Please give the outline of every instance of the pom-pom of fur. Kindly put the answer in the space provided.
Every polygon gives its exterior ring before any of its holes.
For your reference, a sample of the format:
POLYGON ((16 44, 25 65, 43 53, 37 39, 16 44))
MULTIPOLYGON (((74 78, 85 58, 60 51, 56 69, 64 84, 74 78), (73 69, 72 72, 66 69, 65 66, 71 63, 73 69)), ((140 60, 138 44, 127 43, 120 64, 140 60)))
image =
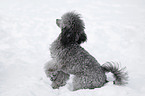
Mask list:
POLYGON ((119 68, 119 64, 114 62, 108 62, 104 64, 103 63, 102 68, 103 68, 105 72, 109 72, 113 73, 115 79, 114 84, 117 85, 123 85, 127 84, 128 78, 128 73, 125 71, 126 67, 122 68, 119 68))

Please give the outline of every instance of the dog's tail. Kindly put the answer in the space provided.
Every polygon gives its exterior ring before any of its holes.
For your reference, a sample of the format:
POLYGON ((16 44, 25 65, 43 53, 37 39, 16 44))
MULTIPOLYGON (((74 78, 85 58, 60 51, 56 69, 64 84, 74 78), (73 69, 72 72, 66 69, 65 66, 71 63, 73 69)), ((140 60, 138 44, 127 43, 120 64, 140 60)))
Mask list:
POLYGON ((102 65, 102 69, 103 68, 105 72, 109 72, 113 73, 113 75, 115 79, 113 82, 115 85, 123 85, 127 84, 128 78, 128 73, 125 71, 126 67, 122 68, 119 68, 119 64, 114 62, 106 62, 106 63, 102 65))

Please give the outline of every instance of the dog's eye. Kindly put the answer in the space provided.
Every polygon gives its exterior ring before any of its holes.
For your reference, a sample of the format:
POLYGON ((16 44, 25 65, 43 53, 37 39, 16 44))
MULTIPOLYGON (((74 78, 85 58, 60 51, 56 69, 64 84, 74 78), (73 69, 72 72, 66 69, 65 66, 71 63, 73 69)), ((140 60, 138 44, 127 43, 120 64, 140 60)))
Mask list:
POLYGON ((56 70, 53 69, 49 69, 48 71, 52 72, 56 70))
POLYGON ((67 37, 70 37, 70 34, 68 34, 67 37))

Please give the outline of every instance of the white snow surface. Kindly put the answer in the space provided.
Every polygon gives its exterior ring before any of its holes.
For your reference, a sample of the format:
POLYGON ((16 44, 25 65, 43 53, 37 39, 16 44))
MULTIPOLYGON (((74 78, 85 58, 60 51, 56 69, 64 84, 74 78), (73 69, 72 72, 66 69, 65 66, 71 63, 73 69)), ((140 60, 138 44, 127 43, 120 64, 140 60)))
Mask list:
POLYGON ((0 0, 0 96, 145 96, 145 34, 145 0, 0 0), (108 61, 113 61, 120 62, 122 66, 126 66, 129 74, 129 83, 125 86, 121 86, 113 85, 112 81, 111 81, 101 88, 96 88, 92 90, 86 89, 79 90, 74 92, 69 90, 68 85, 55 90, 51 88, 51 81, 46 76, 43 68, 45 63, 50 60, 49 45, 56 39, 60 32, 60 29, 56 26, 55 21, 56 19, 61 17, 62 14, 69 11, 73 11, 74 10, 81 14, 86 25, 85 31, 87 35, 88 39, 86 43, 81 45, 91 54, 102 64, 108 61))

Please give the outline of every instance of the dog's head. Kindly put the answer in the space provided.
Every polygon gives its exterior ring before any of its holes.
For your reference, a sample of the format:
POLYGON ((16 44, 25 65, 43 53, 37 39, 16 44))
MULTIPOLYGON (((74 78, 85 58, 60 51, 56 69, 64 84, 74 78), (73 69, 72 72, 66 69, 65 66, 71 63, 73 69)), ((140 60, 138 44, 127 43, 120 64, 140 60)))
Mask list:
POLYGON ((60 40, 62 44, 63 45, 65 46, 71 44, 80 44, 86 41, 87 39, 86 35, 84 31, 85 27, 84 23, 81 19, 80 14, 78 14, 74 12, 69 12, 65 14, 62 16, 62 19, 56 19, 56 24, 59 25, 57 26, 61 28, 60 40))

